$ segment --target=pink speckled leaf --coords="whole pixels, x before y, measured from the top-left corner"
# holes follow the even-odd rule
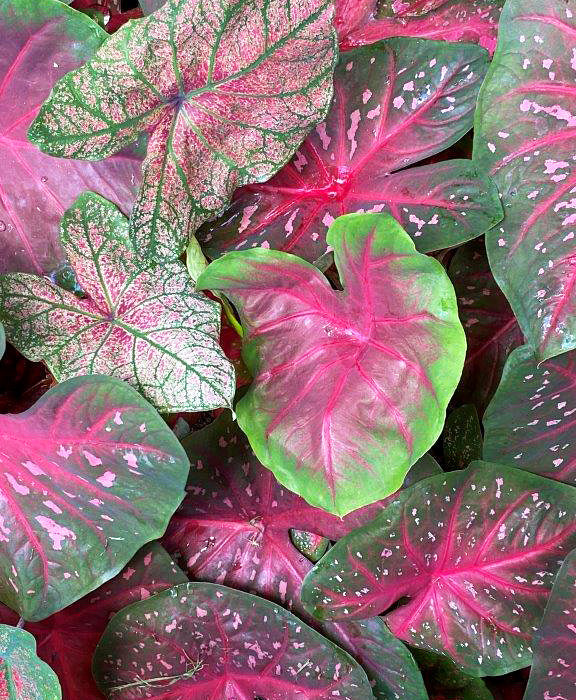
[[[492,174],[500,190],[505,213],[504,221],[487,235],[487,250],[494,276],[510,302],[527,341],[537,352],[539,361],[576,348],[576,220],[574,190],[576,186],[575,144],[576,128],[576,7],[564,0],[509,0],[502,15],[497,51],[480,95],[476,119],[474,157],[483,169]]]
[[[126,24],[109,38],[93,59],[58,82],[29,130],[30,139],[48,154],[96,160],[117,152],[143,131],[149,132],[148,152],[143,165],[143,182],[131,221],[131,234],[137,249],[155,259],[174,260],[185,249],[188,236],[202,223],[222,212],[236,186],[269,178],[288,160],[312,126],[325,118],[332,94],[332,76],[335,58],[335,36],[331,26],[333,8],[329,0],[300,0],[287,4],[274,0],[255,0],[249,3],[230,0],[171,0],[147,18]]]
[[[576,695],[576,551],[573,551],[565,560],[558,574],[548,601],[543,619],[534,640],[534,659],[524,700],[569,700]]]
[[[226,250],[250,248],[257,245],[290,251],[312,262],[327,251],[326,236],[329,225],[339,215],[360,211],[389,212],[402,224],[421,252],[451,247],[483,233],[503,217],[496,187],[470,160],[445,161],[407,170],[403,169],[450,146],[471,128],[478,90],[488,67],[488,54],[477,46],[402,39],[389,40],[344,54],[335,72],[335,98],[327,119],[312,132],[289,164],[267,183],[249,185],[236,192],[232,206],[220,219],[203,227],[197,236],[211,258]]]
[[[43,278],[21,273],[0,276],[0,318],[4,323],[9,341],[31,360],[44,360],[57,380],[88,374],[109,374],[129,382],[160,410],[168,412],[205,410],[231,405],[235,387],[234,370],[218,344],[220,306],[196,291],[185,266],[178,261],[153,269],[136,254],[128,237],[128,222],[113,204],[91,193],[85,193],[65,215],[62,222],[61,242],[85,296],[81,298]]]
[[[134,153],[126,151],[99,163],[57,159],[41,153],[26,138],[27,129],[56,80],[91,57],[107,36],[91,19],[53,0],[0,0],[0,162],[0,272],[21,271],[43,274],[51,272],[64,258],[58,237],[58,227],[61,216],[83,190],[89,188],[112,200],[127,212],[131,208],[140,177],[140,158]]]
[[[442,266],[433,258],[417,253],[410,238],[392,217],[382,214],[351,215],[336,219],[328,234],[344,291],[335,291],[316,267],[290,254],[263,249],[230,253],[211,263],[198,279],[198,288],[217,290],[227,295],[238,308],[244,329],[243,356],[255,380],[236,407],[238,420],[260,461],[274,472],[279,481],[314,505],[341,516],[397,491],[410,467],[432,446],[442,429],[446,406],[460,378],[465,352],[464,332],[459,322],[454,291]]]
[[[143,544],[160,536],[181,499],[189,463],[179,443],[156,411],[125,383],[105,377],[86,377],[67,381],[50,390],[29,410],[21,414],[0,416],[0,599],[28,620],[40,620],[65,607],[114,576]]]
[[[508,359],[500,385],[484,416],[485,440],[483,457],[521,468],[576,486],[576,350],[538,364],[531,348],[525,346],[515,350]]]
[[[565,555],[576,546],[576,494],[573,487],[515,469],[485,462],[474,462],[468,469],[431,477],[398,494],[396,499],[377,519],[340,540],[314,568],[303,584],[302,602],[319,617],[330,619],[361,619],[387,610],[396,602],[406,597],[410,599],[385,617],[393,634],[415,646],[449,655],[468,673],[479,676],[504,674],[531,664],[531,638],[539,623],[556,574]]]
[[[302,581],[313,565],[293,544],[289,532],[294,526],[335,540],[376,516],[389,503],[387,499],[352,513],[341,519],[313,507],[278,483],[273,474],[259,463],[246,438],[229,414],[224,413],[208,426],[184,439],[183,444],[193,464],[187,487],[187,496],[172,520],[165,539],[165,545],[187,569],[192,579],[220,583],[260,595],[283,605],[302,615],[299,597]],[[411,659],[402,645],[391,638],[385,626],[368,620],[365,631],[354,623],[321,625],[320,630],[349,652],[364,666],[375,685],[376,697],[389,699],[392,692],[418,700],[419,675],[410,665]],[[407,477],[407,482],[413,482],[442,471],[427,454],[413,466]]]
[[[142,549],[116,577],[79,601],[41,622],[27,624],[26,628],[37,640],[39,657],[48,663],[57,673],[62,688],[63,700],[101,700],[101,695],[94,682],[91,669],[93,653],[112,614],[134,602],[146,599],[156,593],[177,584],[186,582],[187,578],[158,544],[154,543]]]
[[[27,631],[0,624],[0,699],[5,700],[61,700],[62,696],[60,687],[55,673],[49,666],[39,659],[36,653],[36,644],[32,635]]]
[[[164,700],[194,700],[246,698],[266,698],[270,700],[293,700],[318,698],[344,700],[372,700],[371,688],[365,673],[351,657],[284,609],[261,598],[218,585],[202,583],[186,583],[169,589],[118,613],[111,621],[95,653],[94,670],[98,685],[110,700],[132,700],[139,697],[160,697]]]
[[[505,0],[336,0],[336,12],[335,25],[338,31],[340,48],[346,50],[388,37],[405,36],[477,43],[493,52],[496,44],[499,16]]]
[[[512,350],[523,343],[523,337],[513,312],[491,273],[485,250],[484,239],[469,242],[458,250],[451,261],[448,273],[454,285],[458,300],[459,315],[467,336],[467,354],[462,377],[454,398],[457,404],[474,402],[481,416],[499,384],[506,358]]]

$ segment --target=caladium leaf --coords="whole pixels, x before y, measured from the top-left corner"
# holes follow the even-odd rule
[[[450,658],[419,649],[414,649],[413,654],[422,672],[431,700],[496,700],[482,679],[472,677],[462,671],[458,667]]]
[[[576,183],[576,172],[572,156],[576,119],[576,98],[573,88],[576,71],[576,63],[572,58],[576,48],[576,13],[569,3],[559,0],[542,3],[537,0],[509,0],[502,14],[498,47],[479,99],[475,136],[475,158],[481,167],[493,175],[501,193],[505,214],[504,221],[487,235],[487,248],[494,276],[510,302],[528,343],[537,351],[539,361],[546,359],[576,347],[576,264],[574,242],[576,215],[571,213],[576,203],[572,191]]]
[[[368,680],[363,670],[350,656],[284,609],[261,598],[218,585],[201,583],[186,583],[174,587],[123,610],[112,619],[95,653],[94,672],[99,687],[110,699],[130,700],[143,692],[169,700],[184,697],[192,698],[225,697],[274,697],[287,699],[320,697],[344,700],[371,700],[372,694]]]
[[[34,637],[27,631],[1,624],[0,629],[0,697],[6,700],[61,700],[62,696],[57,677],[53,670],[36,656],[36,643]]]
[[[135,248],[156,259],[176,259],[185,248],[188,234],[223,210],[236,186],[268,178],[289,159],[310,128],[326,116],[332,92],[332,78],[335,56],[335,37],[331,25],[333,10],[329,0],[302,0],[295,5],[279,5],[267,0],[247,4],[223,0],[208,5],[204,0],[171,0],[147,18],[126,24],[110,37],[92,60],[57,83],[29,131],[30,139],[48,154],[71,158],[98,159],[117,152],[143,131],[149,132],[148,152],[143,165],[143,184],[130,222]]]
[[[302,614],[299,598],[301,582],[312,566],[291,539],[291,527],[297,527],[335,539],[368,522],[387,505],[386,499],[340,519],[313,507],[278,483],[271,472],[258,462],[245,437],[228,413],[224,413],[207,427],[188,436],[182,441],[193,463],[184,502],[171,521],[165,541],[167,547],[187,569],[193,579],[221,583],[257,594],[292,608],[298,614]],[[353,655],[368,672],[378,698],[392,698],[395,693],[416,700],[420,697],[421,680],[406,649],[391,636],[383,622],[367,620],[365,626],[352,623],[323,625],[320,630]],[[406,480],[413,482],[442,471],[427,454],[412,467]]]
[[[488,66],[488,54],[477,46],[398,38],[386,41],[343,54],[335,73],[335,98],[327,119],[312,132],[289,164],[267,183],[246,186],[235,194],[234,203],[221,219],[202,228],[197,235],[211,258],[229,249],[243,249],[261,245],[292,252],[312,262],[326,252],[326,231],[336,216],[359,211],[388,211],[400,222],[422,252],[451,247],[483,233],[503,217],[496,186],[469,160],[446,161],[408,170],[402,169],[442,150],[461,138],[471,127],[477,94]]]
[[[479,239],[470,242],[458,249],[450,264],[449,273],[457,294],[460,318],[465,329],[467,338],[467,355],[460,384],[455,394],[455,401],[462,403],[474,402],[482,415],[498,385],[507,356],[516,347],[523,343],[523,337],[513,312],[491,273],[483,240]]]
[[[564,556],[576,545],[576,495],[573,488],[523,471],[477,461],[467,469],[425,479],[397,495],[395,501],[372,522],[343,538],[323,557],[303,583],[302,600],[318,617],[330,619],[361,619],[387,610],[397,601],[408,596],[410,601],[388,613],[386,619],[393,634],[415,646],[449,655],[470,675],[499,675],[531,664],[531,638],[539,623],[551,586]]]
[[[115,575],[143,544],[160,536],[181,499],[189,464],[185,453],[160,416],[132,389],[122,382],[104,377],[87,377],[67,381],[48,391],[31,409],[21,414],[0,416],[2,480],[0,534],[0,599],[28,620],[40,620],[70,604]]]
[[[515,350],[508,359],[500,385],[484,417],[485,438],[484,453],[485,457],[571,484],[576,485],[576,446],[573,439],[576,422],[576,350],[539,364],[531,348],[525,346]]]
[[[326,537],[302,530],[292,529],[289,531],[291,543],[308,559],[315,564],[326,552],[330,545],[330,540]]]
[[[444,428],[442,441],[443,451],[443,466],[448,470],[465,468],[471,461],[483,459],[483,440],[482,431],[477,411],[474,405],[468,404],[456,409],[448,414]]]
[[[345,51],[354,47],[371,43],[387,37],[406,36],[478,43],[492,52],[495,49],[499,15],[505,0],[383,0],[336,0],[336,10],[335,25],[338,31],[340,48]]]
[[[87,296],[83,299],[43,278],[18,272],[0,277],[0,317],[4,322],[10,341],[30,360],[44,360],[57,380],[88,374],[109,374],[129,382],[160,410],[168,412],[205,410],[231,405],[235,384],[233,368],[218,344],[220,325],[220,306],[197,292],[184,265],[178,261],[159,268],[149,268],[132,247],[128,235],[128,222],[113,204],[91,193],[85,193],[65,215],[62,222],[62,244],[79,283]]]
[[[89,18],[53,0],[0,0],[0,153],[0,272],[21,271],[43,274],[51,272],[63,259],[58,237],[59,221],[65,210],[89,184],[91,189],[114,201],[126,212],[131,208],[139,180],[141,158],[132,151],[126,151],[99,163],[56,159],[42,153],[29,143],[26,135],[27,129],[56,80],[90,58],[106,38],[106,33]]]
[[[101,700],[101,695],[94,682],[91,669],[93,653],[112,615],[127,605],[147,598],[162,590],[187,581],[186,575],[171,561],[169,556],[156,542],[143,548],[128,564],[121,573],[95,591],[58,613],[39,623],[30,623],[25,626],[36,638],[38,645],[38,655],[55,670],[60,680],[64,700]]]
[[[443,425],[446,405],[459,379],[465,352],[464,332],[458,320],[454,291],[440,263],[416,252],[410,238],[392,217],[380,214],[342,216],[331,226],[327,240],[332,247],[344,291],[335,291],[317,268],[287,253],[262,249],[230,253],[211,263],[198,280],[198,288],[223,291],[239,309],[244,331],[244,358],[255,380],[236,406],[238,420],[259,460],[273,471],[280,482],[312,504],[341,516],[392,493],[400,487],[409,468],[435,442]]]
[[[576,616],[576,549],[565,560],[557,576],[540,626],[534,640],[534,660],[524,700],[561,700],[573,697],[576,690],[576,627],[574,623]]]

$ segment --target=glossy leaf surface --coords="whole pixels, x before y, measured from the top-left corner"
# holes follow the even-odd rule
[[[387,37],[406,36],[478,43],[492,52],[495,49],[499,15],[505,0],[336,0],[336,15],[335,24],[338,30],[340,47],[345,50],[358,46],[371,43]]]
[[[559,572],[549,599],[543,619],[534,641],[534,660],[524,700],[560,700],[573,697],[576,691],[576,553],[574,550],[565,560]]]
[[[198,289],[214,289],[225,293],[239,309],[244,331],[244,358],[255,380],[236,408],[239,424],[246,434],[259,460],[273,471],[280,482],[312,504],[341,516],[398,490],[410,466],[434,443],[443,425],[445,407],[459,379],[465,352],[464,333],[459,322],[453,289],[440,263],[415,251],[413,242],[390,216],[376,214],[342,216],[331,227],[327,241],[333,248],[344,292],[335,291],[317,268],[292,255],[263,249],[230,253],[212,263],[198,279]]]
[[[458,300],[459,315],[466,333],[467,343],[467,355],[460,384],[455,394],[455,401],[462,403],[473,402],[481,415],[498,387],[506,359],[510,352],[524,342],[523,337],[513,312],[491,273],[483,240],[479,239],[468,243],[457,250],[450,264],[449,275],[454,285]]]
[[[0,277],[0,317],[4,322],[10,341],[28,358],[36,361],[43,359],[58,380],[89,374],[108,374],[125,380],[137,389],[161,411],[198,411],[231,405],[234,389],[234,371],[218,344],[220,325],[220,306],[197,292],[184,265],[178,261],[159,268],[149,268],[133,248],[128,237],[128,222],[113,204],[91,193],[85,193],[63,217],[61,238],[63,247],[85,296],[81,298],[43,278],[17,273]]]
[[[61,700],[62,696],[57,677],[51,668],[36,656],[36,643],[33,636],[29,632],[2,624],[0,628],[0,697],[6,700]]]
[[[576,427],[576,351],[572,351],[539,364],[530,348],[525,346],[515,350],[508,359],[500,385],[484,417],[485,439],[485,457],[571,484],[576,485],[576,442],[574,438]]]
[[[192,579],[220,583],[254,593],[289,607],[300,616],[303,612],[299,599],[301,583],[312,565],[291,540],[290,528],[297,527],[334,539],[369,521],[385,507],[387,499],[340,519],[313,507],[278,483],[271,472],[258,462],[244,435],[227,412],[205,428],[192,434],[183,441],[192,463],[185,500],[171,521],[165,540],[166,546],[187,569]],[[410,655],[398,640],[394,639],[382,621],[377,620],[323,625],[320,630],[349,652],[364,666],[375,685],[375,697],[387,699],[408,694],[412,700],[422,697],[421,680]],[[442,471],[427,454],[409,472],[407,481],[413,482]]]
[[[493,175],[501,193],[505,214],[504,221],[487,235],[487,247],[493,273],[512,306],[528,343],[537,351],[539,360],[544,360],[576,347],[576,261],[574,240],[576,219],[573,190],[576,185],[574,142],[576,119],[576,95],[574,89],[576,74],[576,11],[566,0],[509,0],[502,14],[499,35],[499,45],[479,99],[475,132],[475,158],[480,166]]]
[[[144,692],[150,696],[176,700],[185,694],[189,699],[220,698],[265,697],[270,700],[295,700],[318,697],[345,700],[370,700],[372,693],[366,675],[351,657],[279,606],[258,597],[213,584],[187,583],[175,587],[134,605],[116,615],[107,628],[94,656],[94,671],[99,687],[113,700],[131,700]]]
[[[0,158],[2,165],[0,172],[0,272],[21,271],[45,274],[52,272],[63,259],[58,236],[59,221],[64,212],[87,186],[118,204],[127,213],[131,208],[140,177],[140,159],[135,153],[126,151],[99,163],[57,159],[41,153],[27,139],[27,129],[56,80],[91,57],[107,36],[91,19],[53,0],[0,0]]]
[[[468,674],[480,676],[504,674],[531,664],[531,637],[538,626],[556,574],[564,557],[576,544],[576,495],[573,488],[526,472],[484,462],[475,462],[469,469],[429,478],[398,494],[394,502],[377,519],[340,540],[315,567],[303,584],[302,601],[319,617],[329,619],[359,619],[386,611],[396,602],[406,597],[410,599],[385,617],[392,632],[412,645],[451,656]]]
[[[21,414],[0,416],[1,509],[0,532],[0,599],[28,620],[40,620],[68,605],[114,576],[143,544],[160,536],[182,497],[189,463],[184,451],[159,415],[132,389],[120,381],[102,377],[88,377],[66,381],[50,390],[29,410]]]
[[[325,117],[331,97],[335,39],[331,24],[333,10],[328,0],[301,0],[288,6],[273,0],[258,0],[252,3],[235,3],[230,0],[169,0],[161,9],[141,21],[129,22],[112,35],[93,59],[58,82],[29,131],[30,139],[47,153],[69,158],[100,159],[120,150],[144,130],[149,134],[148,150],[143,167],[143,182],[131,221],[131,233],[137,249],[154,258],[175,260],[186,247],[187,238],[202,222],[222,212],[236,186],[268,178],[289,159],[310,128]]]
[[[480,47],[400,38],[386,41],[343,54],[335,73],[334,101],[326,121],[313,130],[290,163],[267,183],[248,185],[236,193],[231,207],[220,219],[201,228],[198,236],[211,258],[231,249],[245,249],[258,245],[289,251],[313,262],[327,251],[326,234],[330,223],[339,215],[361,211],[390,212],[411,236],[420,252],[450,247],[481,234],[501,219],[501,207],[495,185],[469,160],[444,161],[408,170],[401,170],[448,147],[471,129],[477,94],[488,65],[488,55]]]

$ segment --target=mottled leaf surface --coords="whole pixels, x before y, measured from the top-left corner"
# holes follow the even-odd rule
[[[576,690],[576,552],[573,551],[565,560],[557,576],[539,629],[534,638],[534,659],[524,700],[562,700],[574,697]]]
[[[43,274],[51,272],[64,258],[59,242],[58,228],[61,215],[87,187],[112,200],[127,212],[131,208],[140,177],[140,158],[133,152],[126,151],[98,163],[57,159],[42,153],[27,140],[27,129],[56,80],[81,65],[93,55],[108,35],[90,19],[54,0],[0,0],[0,161],[0,272],[21,271]]]
[[[91,193],[85,193],[65,215],[62,222],[61,241],[76,278],[86,296],[81,298],[43,278],[17,273],[0,277],[0,314],[11,342],[28,358],[35,361],[44,360],[57,380],[89,374],[108,374],[127,381],[163,412],[198,411],[231,405],[235,384],[233,368],[218,344],[220,325],[220,306],[197,292],[184,265],[178,261],[156,268],[149,268],[132,246],[128,236],[128,222],[113,204]]]
[[[0,416],[0,513],[0,599],[28,620],[40,620],[65,607],[114,576],[143,544],[162,535],[172,514],[182,499],[189,462],[178,442],[159,415],[132,389],[120,381],[103,377],[87,377],[67,381],[50,390],[29,410],[21,414]]]
[[[6,700],[61,700],[62,696],[57,677],[51,668],[36,656],[36,643],[34,637],[27,631],[1,624],[0,629],[0,697]]]
[[[325,117],[332,94],[332,78],[335,56],[335,37],[331,25],[333,10],[328,0],[298,0],[287,5],[274,0],[235,3],[230,0],[171,0],[147,18],[124,25],[104,43],[93,59],[58,82],[29,131],[30,139],[48,154],[69,158],[100,159],[120,150],[144,130],[149,134],[148,150],[143,166],[143,182],[131,220],[131,233],[137,249],[156,259],[176,259],[186,246],[188,234],[223,210],[236,186],[268,178],[289,159],[310,128]]]
[[[576,347],[576,257],[574,239],[576,222],[574,190],[576,183],[574,140],[576,132],[576,93],[574,89],[576,69],[576,8],[563,0],[510,0],[501,15],[498,49],[479,98],[475,132],[475,158],[481,167],[492,174],[501,193],[505,214],[504,221],[487,235],[487,249],[494,276],[510,302],[528,343],[537,351],[539,360],[544,360]]]
[[[405,36],[477,43],[491,51],[495,49],[499,15],[505,0],[336,0],[336,12],[335,25],[338,31],[340,48],[346,50],[388,37]]]
[[[183,441],[192,463],[185,500],[171,521],[165,541],[167,547],[187,569],[192,579],[219,583],[252,592],[287,606],[300,615],[304,612],[299,601],[301,582],[313,566],[291,540],[290,530],[294,527],[305,529],[310,533],[336,539],[376,516],[388,504],[386,499],[340,519],[313,507],[278,483],[271,472],[258,462],[244,435],[227,412],[204,429],[192,434]],[[423,697],[422,682],[411,657],[403,645],[392,636],[382,621],[376,620],[322,625],[320,630],[353,655],[364,667],[374,684],[376,697],[387,700],[408,695],[413,700]],[[409,472],[407,480],[416,481],[441,471],[433,459],[425,455]]]
[[[323,619],[362,619],[387,610],[396,602],[406,597],[410,600],[387,614],[386,619],[392,632],[412,645],[451,656],[469,674],[479,676],[504,674],[531,664],[531,637],[538,626],[555,577],[563,558],[576,544],[576,494],[573,488],[526,472],[484,462],[476,462],[467,469],[429,478],[402,492],[377,519],[340,540],[314,568],[303,584],[302,602]]]
[[[458,381],[465,354],[464,332],[458,320],[454,291],[441,265],[434,259],[416,252],[410,238],[390,216],[379,214],[341,216],[327,233],[344,291],[335,291],[317,268],[290,254],[262,249],[230,253],[212,263],[198,279],[198,289],[214,289],[225,293],[238,308],[244,329],[243,356],[255,381],[236,407],[239,425],[246,433],[259,460],[274,472],[279,481],[314,505],[342,516],[398,490],[410,466],[432,446],[441,431],[448,401]]]
[[[97,683],[110,699],[128,700],[143,695],[177,700],[185,694],[189,699],[263,697],[271,700],[293,700],[318,697],[345,700],[370,700],[372,696],[370,685],[364,672],[351,657],[284,609],[261,598],[218,585],[202,583],[188,583],[177,586],[121,611],[111,621],[95,653],[94,670]]]
[[[448,470],[465,468],[471,461],[483,459],[483,440],[482,431],[477,411],[474,405],[467,404],[457,408],[449,413],[444,427],[442,439],[443,455],[443,466]]]
[[[485,439],[484,456],[488,459],[495,460],[571,484],[576,485],[576,350],[538,364],[531,348],[525,346],[515,350],[508,359],[500,385],[484,417]]]
[[[450,264],[449,275],[456,290],[460,318],[466,333],[467,343],[467,353],[461,380],[455,394],[455,401],[462,403],[474,402],[481,416],[487,406],[499,383],[506,358],[513,349],[523,343],[523,337],[513,312],[495,280],[490,269],[483,239],[469,242],[457,250]]]
[[[467,160],[445,161],[407,170],[403,169],[450,146],[471,128],[477,95],[488,65],[488,54],[479,47],[399,38],[386,41],[343,54],[335,74],[334,101],[326,121],[315,128],[290,162],[267,183],[248,185],[237,192],[231,207],[219,220],[205,225],[197,235],[211,258],[229,249],[244,249],[259,245],[292,252],[312,262],[327,252],[326,234],[331,221],[343,214],[366,211],[391,213],[414,239],[417,249],[423,252],[450,247],[481,234],[501,219],[502,213],[496,188],[488,177],[479,173],[476,165]]]

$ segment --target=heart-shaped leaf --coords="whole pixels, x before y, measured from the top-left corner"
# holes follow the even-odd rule
[[[562,700],[574,697],[576,686],[576,560],[576,551],[573,551],[565,560],[558,574],[548,601],[543,619],[534,640],[534,660],[524,700]]]
[[[27,631],[5,625],[0,625],[0,697],[6,700],[61,700],[62,696],[57,677],[53,670],[36,656],[36,642],[33,636]]]
[[[457,250],[450,264],[449,275],[454,285],[458,300],[459,314],[467,336],[467,354],[461,381],[454,398],[459,403],[474,402],[481,415],[484,411],[498,385],[507,356],[516,347],[523,343],[523,337],[513,312],[491,273],[483,239],[468,242]]]
[[[61,216],[89,183],[91,189],[114,201],[126,212],[131,208],[139,178],[141,159],[132,152],[125,152],[99,163],[92,163],[52,158],[40,152],[28,142],[26,134],[28,127],[56,80],[90,58],[108,35],[89,18],[53,0],[0,0],[0,147],[0,272],[23,271],[41,274],[52,272],[64,257],[58,240],[58,227]]]
[[[247,393],[236,405],[238,420],[259,460],[273,471],[280,482],[312,504],[341,516],[398,490],[410,466],[435,442],[443,425],[446,405],[459,379],[465,352],[464,332],[458,320],[454,291],[442,267],[436,260],[416,252],[410,238],[390,216],[379,214],[341,216],[331,227],[326,241],[332,246],[344,291],[335,291],[317,268],[289,254],[262,249],[230,253],[212,263],[198,279],[198,288],[223,291],[238,306],[244,329],[244,360],[255,379]]]
[[[326,252],[326,233],[331,222],[340,215],[360,211],[388,211],[404,226],[421,252],[454,246],[482,233],[500,220],[502,213],[497,191],[490,179],[480,174],[472,161],[458,160],[436,163],[404,171],[405,167],[443,150],[463,136],[472,126],[476,97],[488,65],[488,54],[477,46],[399,38],[386,41],[343,54],[335,74],[335,98],[327,120],[315,128],[288,165],[266,184],[249,185],[236,193],[233,204],[220,220],[204,226],[197,235],[211,258],[228,249],[244,249],[259,245],[292,252],[312,262]]]
[[[361,619],[387,610],[397,601],[408,596],[410,601],[388,613],[386,619],[393,634],[415,646],[450,655],[469,675],[502,675],[531,663],[531,637],[539,624],[551,586],[564,556],[576,545],[576,493],[573,488],[526,472],[483,462],[475,462],[470,468],[427,479],[396,495],[395,501],[372,522],[340,540],[313,569],[304,582],[301,600],[319,617],[329,619]]]
[[[576,132],[576,95],[573,86],[576,75],[576,11],[564,0],[509,0],[502,14],[497,51],[480,95],[477,114],[474,151],[478,164],[493,175],[500,191],[505,213],[504,221],[487,235],[487,248],[494,276],[510,302],[528,343],[537,351],[539,360],[544,360],[576,347],[576,259],[574,242],[576,215],[572,213],[576,203],[572,190],[576,185],[576,168],[573,158],[573,143]]]
[[[120,381],[104,377],[85,377],[64,382],[47,392],[31,409],[19,415],[0,415],[1,512],[0,527],[0,599],[28,620],[40,620],[65,607],[114,576],[143,544],[162,535],[170,517],[181,500],[189,463],[179,443],[158,414],[132,389]]]
[[[571,484],[576,485],[576,445],[573,438],[576,424],[576,350],[539,364],[531,348],[525,346],[515,350],[508,359],[500,385],[484,417],[485,438],[484,453],[485,457]]]
[[[231,405],[235,387],[234,370],[219,346],[220,308],[218,304],[197,293],[184,265],[178,261],[159,268],[149,268],[132,247],[128,237],[128,222],[113,204],[91,193],[85,193],[65,215],[62,222],[62,244],[79,283],[87,296],[83,299],[43,278],[21,273],[0,276],[0,317],[4,322],[10,341],[30,360],[44,360],[57,380],[88,374],[109,374],[126,380],[162,411],[198,411]]]
[[[36,638],[38,645],[38,655],[53,667],[60,680],[64,700],[102,700],[92,676],[92,656],[112,614],[134,602],[143,600],[160,591],[188,580],[183,572],[174,565],[169,556],[156,542],[143,548],[128,564],[122,572],[95,591],[58,613],[39,623],[30,623],[25,626]]]
[[[499,16],[504,0],[400,0],[336,0],[336,14],[335,23],[339,36],[340,48],[346,50],[358,46],[368,44],[387,37],[406,36],[478,43],[492,52],[495,48]]]
[[[102,691],[113,700],[130,700],[146,690],[167,700],[182,698],[184,693],[188,698],[247,697],[307,698],[318,697],[345,700],[369,700],[373,697],[365,673],[350,656],[282,608],[261,598],[214,584],[186,583],[167,590],[123,610],[112,619],[95,653],[94,671],[97,682]]]
[[[203,0],[170,0],[160,9],[145,19],[129,22],[107,40],[93,59],[58,82],[29,131],[30,139],[48,154],[71,158],[99,159],[117,152],[144,130],[151,134],[143,167],[143,183],[130,224],[136,249],[158,259],[176,259],[185,248],[188,234],[223,210],[236,186],[268,178],[289,159],[311,127],[324,118],[330,103],[335,52],[335,37],[331,25],[333,10],[328,0],[305,0],[287,5],[264,0],[249,3],[224,0],[208,3]]]
[[[172,520],[165,539],[166,547],[178,557],[193,579],[220,583],[255,593],[289,607],[299,615],[303,613],[299,600],[302,581],[312,566],[291,540],[291,527],[298,527],[335,539],[368,522],[386,506],[387,501],[382,501],[355,512],[341,519],[314,508],[279,484],[271,473],[258,462],[245,437],[227,411],[205,428],[190,435],[183,442],[193,464],[189,478],[186,498]],[[399,641],[393,638],[381,620],[362,623],[324,624],[318,629],[353,655],[367,670],[377,697],[389,700],[395,693],[400,697],[407,695],[413,700],[423,697],[422,683],[411,656]],[[425,456],[412,467],[406,480],[415,481],[442,471],[432,458]]]

